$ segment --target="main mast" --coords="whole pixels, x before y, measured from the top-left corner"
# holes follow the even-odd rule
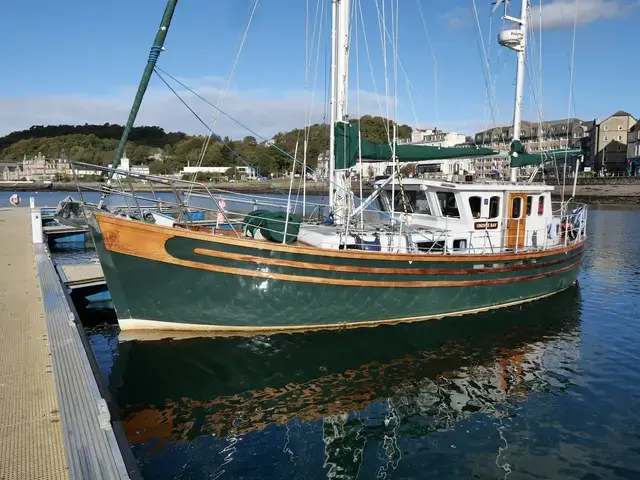
[[[349,214],[349,207],[351,194],[347,182],[347,168],[336,169],[335,134],[335,125],[339,122],[348,122],[348,116],[347,112],[350,28],[350,0],[332,0],[332,36],[331,67],[331,122],[329,171],[330,187],[330,206],[334,215],[335,224],[342,225]]]
[[[507,7],[510,0],[504,1],[505,7],[505,13],[502,19],[515,23],[519,28],[502,31],[499,35],[498,40],[501,45],[516,51],[517,55],[517,62],[516,83],[513,124],[513,132],[512,141],[519,141],[521,136],[521,130],[523,99],[524,92],[525,62],[528,21],[530,5],[530,0],[522,0],[520,18],[511,17],[507,13]],[[513,182],[517,181],[518,172],[518,168],[510,168],[510,180]],[[493,10],[496,10],[503,0],[498,0]]]
[[[144,71],[126,124],[121,138],[114,155],[113,166],[114,170],[118,167],[126,145],[130,133],[132,129],[140,107],[158,58],[163,48],[164,43],[178,0],[168,0],[164,12],[159,28],[154,39]],[[99,205],[101,207],[106,194],[102,193]],[[107,184],[108,186],[111,181],[111,174]]]

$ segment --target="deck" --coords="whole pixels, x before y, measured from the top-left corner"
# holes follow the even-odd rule
[[[60,265],[56,267],[59,275],[65,285],[72,290],[76,288],[103,285],[105,284],[104,274],[99,263],[91,263],[87,264]]]
[[[0,347],[0,479],[62,479],[67,478],[115,479],[130,478],[115,436],[106,402],[102,398],[72,312],[45,244],[32,245],[30,210],[26,208],[0,209]]]

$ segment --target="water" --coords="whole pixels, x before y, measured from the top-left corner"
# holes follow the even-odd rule
[[[89,330],[91,345],[119,408],[130,445],[144,477],[161,479],[316,478],[404,479],[409,478],[465,479],[472,478],[568,478],[589,479],[640,478],[640,250],[640,208],[592,206],[589,218],[589,247],[578,286],[539,302],[490,313],[423,323],[341,331],[259,337],[147,341],[119,338],[116,326],[101,326]]]
[[[34,197],[36,206],[40,207],[44,206],[55,207],[62,200],[69,196],[79,200],[81,196],[76,192],[59,192],[55,191],[23,192],[0,191],[0,208],[11,206],[9,199],[16,192],[21,198],[20,207],[29,207],[29,198]],[[262,198],[266,203],[270,199],[275,199],[281,203],[286,196],[278,193],[268,194],[249,194],[235,193],[236,198],[246,197],[248,205],[232,202],[226,208],[235,210],[244,205],[244,209],[252,209],[251,200],[255,198]],[[126,201],[123,196],[111,195],[105,198],[105,205],[126,206]],[[306,202],[313,204],[326,205],[328,201],[328,196],[306,195]],[[194,206],[211,207],[213,202],[208,198],[191,197],[189,203]],[[83,196],[84,200],[90,203],[97,203],[100,198],[100,194],[96,192],[84,192]],[[158,192],[155,197],[167,201],[175,201],[174,193],[167,192]],[[292,197],[293,201],[299,203],[300,210],[302,202],[302,194],[297,195],[294,191]],[[138,192],[140,196],[153,199],[153,192]],[[136,207],[135,200],[128,199],[131,209]],[[151,205],[151,202],[141,201],[140,206]],[[217,197],[219,192],[213,192]]]

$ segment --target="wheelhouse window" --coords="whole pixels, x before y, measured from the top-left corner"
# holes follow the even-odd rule
[[[397,212],[405,212],[405,203],[406,205],[407,213],[413,213],[414,209],[415,201],[417,192],[404,190],[404,199],[403,197],[403,193],[401,189],[396,189],[394,201],[394,210]]]
[[[428,200],[426,196],[426,192],[416,192],[415,211],[414,213],[428,215],[432,215],[431,209]]]
[[[526,214],[527,216],[531,216],[532,211],[533,197],[531,196],[527,196]]]
[[[512,213],[511,217],[514,219],[518,219],[521,218],[522,214],[522,197],[514,197],[512,201]]]
[[[489,206],[489,218],[491,219],[496,218],[499,216],[500,208],[500,197],[496,196],[492,196],[490,199]]]
[[[538,202],[538,216],[542,216],[544,213],[544,196],[540,196]]]
[[[476,219],[481,217],[482,198],[477,196],[473,196],[469,198],[469,203],[471,211],[472,217],[472,218]]]
[[[460,218],[460,216],[455,197],[454,193],[450,192],[437,192],[437,196],[443,216],[448,217]]]
[[[402,190],[397,189],[395,193],[394,202],[394,211],[399,212],[405,212],[405,203],[406,205],[407,213],[412,213],[432,215],[429,203],[425,192],[408,190],[404,190],[404,200]],[[391,192],[387,190],[387,198],[391,198]]]

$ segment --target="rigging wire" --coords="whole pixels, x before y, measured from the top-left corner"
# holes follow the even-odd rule
[[[162,73],[206,104],[219,111],[223,115],[256,137],[266,143],[267,139],[214,104],[173,76],[156,65],[154,72],[178,99],[196,118],[205,128],[209,128],[207,124],[166,80]],[[235,156],[246,165],[253,169],[253,166],[234,150],[223,140],[220,142]],[[283,149],[272,143],[271,146],[287,157],[293,159],[300,164],[302,163]],[[389,212],[369,206],[372,211],[386,217],[390,217]],[[329,180],[327,181],[338,188],[342,188],[347,194],[354,195],[351,190]],[[283,195],[288,195],[267,179],[265,179],[277,192]],[[415,234],[422,235],[424,234],[407,226],[405,228]],[[308,165],[306,169],[313,173],[319,173]],[[213,135],[215,133],[209,132]]]
[[[374,0],[378,14],[378,23],[381,40],[383,60],[383,65],[385,84],[385,98],[386,116],[385,114],[386,122],[386,127],[389,143],[391,143],[390,127],[389,100],[389,88],[388,75],[387,56],[388,58],[386,43],[386,36],[384,33],[386,30],[385,0],[382,0],[382,14],[380,17],[380,12],[377,0]]]
[[[358,0],[360,18],[362,29],[362,33],[371,76],[377,103],[380,111],[380,116],[383,117],[383,113],[382,104],[379,93],[373,68],[373,62],[372,62],[368,43],[364,18],[362,11],[361,0]],[[388,126],[385,122],[384,126],[387,137],[390,142],[390,136]]]
[[[421,20],[425,33],[430,52],[433,60],[434,72],[434,96],[435,118],[436,124],[439,123],[439,104],[438,81],[438,65],[436,56],[434,51],[433,46],[427,25],[424,16],[423,10],[421,4],[421,0],[416,0],[418,7]]]
[[[570,134],[569,128],[571,116],[572,99],[574,94],[573,89],[574,69],[575,49],[578,14],[579,0],[575,0],[575,5],[573,29],[572,46],[570,65],[569,97],[568,104],[567,131],[567,140]],[[566,180],[567,158],[569,154],[565,153],[563,172],[563,182],[561,204],[564,203]],[[577,162],[576,167],[575,175],[578,175]]]
[[[259,0],[254,0],[245,29],[241,38],[241,40],[229,74],[222,90],[220,91],[217,102],[219,106],[221,105],[230,85],[234,73],[238,63],[256,10],[259,2]],[[197,167],[200,167],[203,161],[212,138],[212,134],[209,134],[202,147]],[[213,132],[219,115],[215,110],[210,123],[211,124],[207,127],[209,132]],[[186,194],[187,201],[192,191],[192,186]],[[195,181],[198,172],[193,172],[192,181]]]
[[[308,113],[306,134],[305,137],[307,145],[307,150],[311,131],[311,109],[315,103],[316,90],[318,75],[318,68],[320,56],[321,34],[325,18],[324,15],[327,2],[326,0],[321,0],[321,9],[319,15],[319,19],[317,31],[317,35],[315,36],[316,48],[316,52],[313,81],[312,90],[312,96]],[[306,188],[302,195],[306,198]],[[312,36],[312,46],[313,44],[313,35]],[[327,103],[325,102],[325,108]],[[305,170],[305,176],[306,174],[306,168]]]
[[[355,35],[356,71],[356,89],[357,105],[358,127],[359,128],[358,135],[358,151],[359,177],[359,188],[360,198],[363,199],[363,185],[362,181],[363,177],[362,148],[361,116],[360,89],[360,72],[359,65],[360,61],[359,52],[359,39],[358,16],[355,15]],[[360,209],[360,229],[364,230],[364,209]],[[359,0],[355,5],[355,9],[361,8],[361,4]]]
[[[266,143],[268,139],[235,118],[226,112],[175,77],[156,65],[155,72],[167,86],[200,122],[208,129],[208,126],[168,83],[160,74],[161,73],[205,103],[218,111],[223,115],[239,126],[246,130],[258,139]],[[299,164],[303,163],[294,157],[283,149],[272,143],[271,146],[290,159],[294,160]],[[248,166],[254,168],[222,140],[220,141],[239,159]],[[324,178],[325,181],[338,188],[343,188],[347,193],[352,194],[351,190],[342,187],[329,179]],[[272,183],[267,180],[267,182],[275,188],[280,194],[287,195],[280,190]],[[319,174],[316,170],[307,165],[307,170],[312,173]],[[386,212],[379,211],[381,214]]]
[[[196,118],[205,128],[209,128],[208,124],[203,120],[166,80],[160,72],[163,73],[201,99],[213,107],[217,109],[212,103],[207,101],[193,90],[187,87],[172,76],[157,66],[155,66],[154,71],[162,81],[169,89],[180,101]],[[220,137],[220,142],[237,158],[250,168],[254,167],[246,161],[245,159],[234,150]],[[286,194],[267,179],[267,182],[277,191],[283,195],[287,195]],[[209,130],[211,136],[215,135],[213,131]],[[222,110],[218,109],[221,113],[225,113]],[[231,118],[226,114],[227,117]]]
[[[478,12],[475,0],[471,0],[475,17],[479,43],[478,47],[482,56],[483,75],[489,104],[489,110],[493,125],[497,127],[496,116],[496,105],[495,92],[491,87],[492,83],[490,67],[484,42],[482,35],[482,30],[480,25]],[[502,128],[501,133],[502,135]]]

